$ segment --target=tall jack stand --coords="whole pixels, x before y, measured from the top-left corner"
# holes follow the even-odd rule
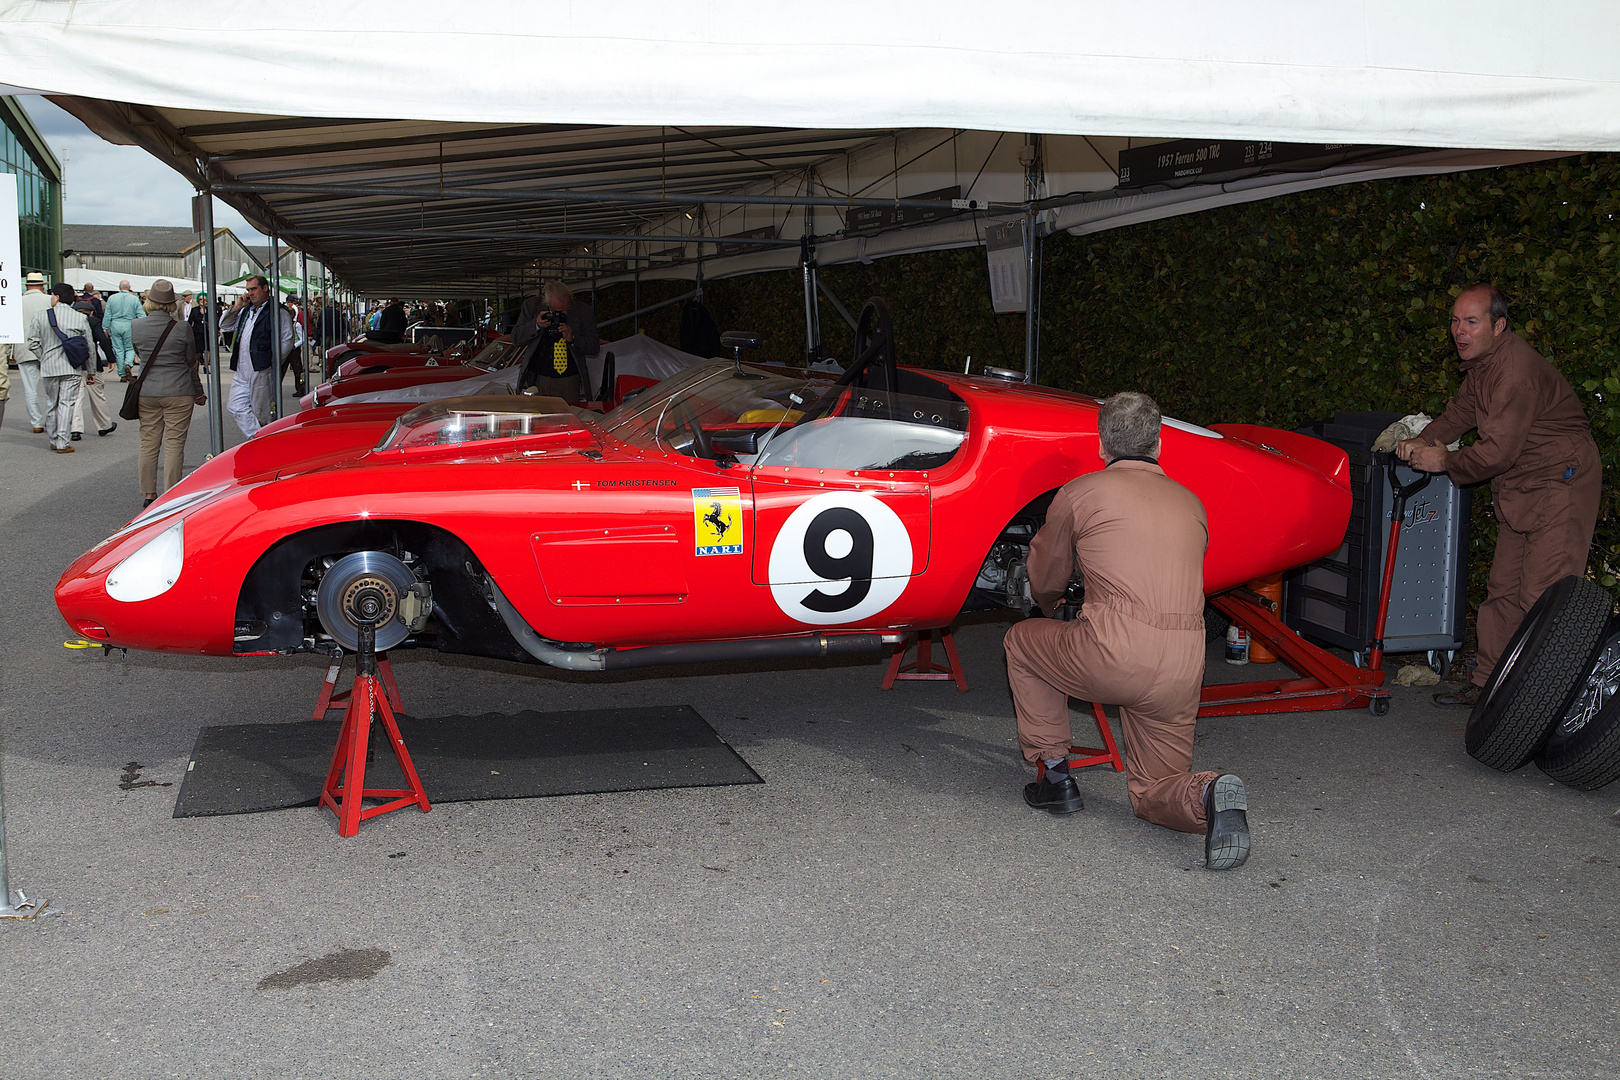
[[[378,678],[378,661],[375,649],[375,623],[360,619],[360,612],[352,611],[359,628],[357,670],[339,738],[320,799],[320,805],[332,810],[338,819],[340,836],[351,837],[357,834],[359,822],[406,806],[417,805],[424,813],[431,811],[430,803],[401,736],[392,708]],[[364,787],[367,747],[373,716],[379,714],[408,787],[404,789],[380,789]],[[364,590],[350,602],[352,608],[366,609],[367,598]],[[364,799],[385,799],[380,805],[363,807]]]
[[[328,712],[347,708],[353,690],[338,691],[336,687],[340,677],[344,656],[340,651],[328,670],[313,713],[313,720],[324,720]],[[386,652],[376,654],[378,673],[388,703],[396,712],[403,711],[404,707]]]
[[[1234,623],[1247,630],[1252,641],[1262,643],[1302,678],[1203,686],[1199,717],[1358,708],[1365,705],[1373,715],[1387,715],[1391,706],[1390,692],[1382,687],[1386,674],[1382,667],[1384,633],[1407,500],[1431,482],[1427,473],[1407,485],[1399,484],[1392,465],[1388,475],[1394,501],[1375,628],[1365,668],[1356,667],[1304,639],[1282,622],[1272,601],[1241,589],[1209,598],[1211,603]]]

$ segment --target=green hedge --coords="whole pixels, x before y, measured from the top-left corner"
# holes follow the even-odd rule
[[[1157,397],[1166,413],[1199,423],[1252,422],[1291,427],[1341,411],[1381,409],[1438,413],[1460,382],[1448,331],[1450,302],[1467,282],[1494,281],[1510,298],[1514,328],[1562,370],[1588,408],[1607,478],[1590,569],[1605,586],[1620,593],[1620,530],[1614,515],[1620,466],[1620,344],[1611,314],[1620,241],[1620,155],[1595,155],[1471,173],[1354,184],[1234,206],[1079,238],[1058,234],[1043,244],[1042,383],[1097,394],[1136,388]],[[983,249],[965,249],[823,270],[823,280],[854,312],[870,294],[889,300],[903,361],[958,371],[970,353],[976,365],[1023,367],[1024,318],[993,314]],[[720,327],[767,331],[761,358],[796,362],[803,356],[802,283],[797,271],[710,282],[705,297]],[[1486,485],[1475,499],[1473,594],[1480,597],[1495,530]],[[847,356],[853,337],[829,304],[821,305],[827,351]],[[643,318],[645,331],[672,344],[678,341],[679,305]],[[597,298],[600,318],[631,309],[631,287],[619,285]],[[687,285],[652,282],[642,287],[643,304],[687,290]]]

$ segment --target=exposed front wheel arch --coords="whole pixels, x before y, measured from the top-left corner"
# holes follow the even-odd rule
[[[318,614],[320,584],[327,571],[345,557],[361,552],[377,552],[399,561],[431,588],[432,612],[421,633],[399,644],[429,644],[443,651],[523,661],[530,659],[515,642],[488,601],[483,585],[486,569],[463,540],[437,526],[406,520],[374,520],[326,525],[292,534],[276,542],[257,560],[241,586],[236,611],[236,652],[243,653],[310,650],[337,644]]]

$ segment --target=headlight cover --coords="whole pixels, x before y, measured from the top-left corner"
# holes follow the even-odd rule
[[[108,574],[106,586],[109,597],[120,602],[137,602],[160,596],[176,583],[184,565],[183,518],[147,542],[120,563]]]

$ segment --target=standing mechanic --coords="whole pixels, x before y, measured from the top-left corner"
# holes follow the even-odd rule
[[[1543,591],[1567,575],[1584,575],[1597,518],[1601,488],[1601,464],[1587,415],[1564,376],[1508,327],[1508,308],[1504,295],[1490,284],[1467,287],[1454,302],[1450,327],[1465,380],[1443,413],[1416,437],[1397,444],[1397,455],[1421,471],[1447,473],[1457,484],[1475,484],[1490,478],[1498,532],[1487,596],[1478,613],[1478,662],[1467,685],[1457,691],[1434,694],[1437,704],[1473,707],[1512,634]],[[1451,452],[1445,446],[1473,428],[1480,435],[1474,444]]]
[[[1004,639],[1020,743],[1027,761],[1045,763],[1041,778],[1024,789],[1029,806],[1065,814],[1084,808],[1067,763],[1071,734],[1068,697],[1118,705],[1126,750],[1128,796],[1136,816],[1177,831],[1206,833],[1206,867],[1224,870],[1242,865],[1250,851],[1244,783],[1235,775],[1190,771],[1205,655],[1203,563],[1208,537],[1205,511],[1195,494],[1167,477],[1159,465],[1161,415],[1155,402],[1144,394],[1124,391],[1109,398],[1098,412],[1099,453],[1106,467],[1075,479],[1059,490],[1031,546],[1027,563],[1032,596],[1043,612],[1054,613],[1077,564],[1087,589],[1083,608],[1071,623],[1034,617],[1012,627]]]

